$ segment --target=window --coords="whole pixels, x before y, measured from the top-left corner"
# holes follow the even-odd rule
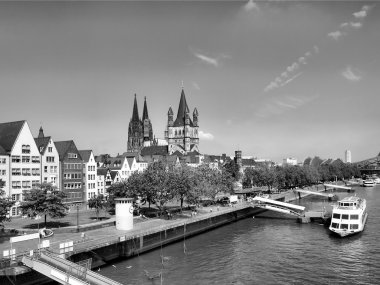
[[[40,163],[40,157],[38,156],[32,156],[32,163]]]
[[[44,166],[44,173],[47,173],[48,171],[48,166]]]
[[[353,220],[358,220],[359,218],[359,216],[357,215],[350,215],[350,219]]]
[[[27,189],[31,188],[31,182],[29,181],[23,181],[22,183],[22,187]]]
[[[29,163],[30,161],[30,156],[22,156],[22,162],[25,163]]]
[[[348,229],[348,224],[341,224],[341,229]]]
[[[347,220],[349,219],[349,215],[347,214],[342,214],[342,219]]]
[[[25,154],[29,154],[30,152],[30,145],[22,145],[22,153]]]
[[[15,189],[21,188],[21,181],[12,181],[12,188]]]
[[[37,168],[33,168],[32,171],[32,175],[35,176],[39,176],[40,174],[40,170]]]
[[[21,175],[21,169],[19,168],[12,168],[12,175]]]
[[[6,158],[0,158],[0,164],[5,164],[6,162]]]
[[[34,187],[32,188],[37,187],[38,183],[39,184],[41,183],[37,180],[33,180],[32,183],[32,187]]]
[[[22,171],[22,175],[25,176],[30,176],[31,174],[31,170],[27,168],[23,168]]]
[[[350,227],[350,229],[358,229],[358,224],[351,224]]]
[[[334,219],[340,219],[340,214],[334,213],[333,216]]]
[[[46,158],[46,162],[54,162],[54,157],[48,156]]]
[[[20,163],[21,161],[21,157],[19,156],[12,156],[12,163]]]
[[[48,152],[52,153],[50,152],[52,152],[52,147],[48,147]]]
[[[0,173],[0,175],[5,176],[6,174],[6,170],[1,170]]]
[[[68,158],[73,159],[73,158],[77,158],[77,154],[75,153],[68,153]]]

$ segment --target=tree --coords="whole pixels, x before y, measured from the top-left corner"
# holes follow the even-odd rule
[[[10,221],[9,212],[14,203],[9,197],[5,197],[5,192],[3,189],[5,183],[0,179],[0,226],[4,227],[3,222],[6,221]]]
[[[174,195],[174,196],[179,198],[180,202],[180,208],[182,212],[183,204],[184,200],[186,199],[188,200],[192,198],[191,190],[192,188],[192,176],[193,174],[191,169],[186,165],[184,164],[180,166],[182,167],[175,168],[171,170],[169,170],[169,175],[168,186],[170,190]]]
[[[103,195],[98,195],[88,200],[88,204],[89,208],[94,209],[95,209],[97,220],[99,220],[99,213],[103,208],[103,210],[107,209],[107,204],[108,204],[106,200],[105,200]]]
[[[46,228],[47,220],[47,215],[54,219],[59,218],[66,216],[68,208],[69,207],[63,204],[63,200],[66,196],[65,192],[60,191],[54,186],[49,183],[44,183],[42,184],[37,184],[36,187],[28,191],[23,192],[24,197],[24,201],[20,205],[21,210],[23,214],[33,218],[39,215],[44,215],[44,222]]]

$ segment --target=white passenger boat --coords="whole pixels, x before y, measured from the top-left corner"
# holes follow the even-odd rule
[[[364,230],[365,225],[368,215],[366,208],[366,200],[362,198],[355,196],[349,196],[351,197],[346,197],[338,202],[334,207],[332,213],[332,217],[330,226],[329,230],[343,237],[357,233],[358,233]]]
[[[367,180],[363,180],[362,185],[364,187],[371,187],[375,186],[376,183],[375,182],[373,179],[365,179]]]

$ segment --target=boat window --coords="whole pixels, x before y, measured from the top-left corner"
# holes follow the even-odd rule
[[[342,216],[338,213],[334,213],[333,216],[334,219],[340,219],[341,217]]]
[[[340,214],[336,213],[334,213],[333,216],[334,219],[340,219]]]
[[[341,224],[341,227],[339,228],[344,229],[348,229],[348,224]]]
[[[344,219],[348,220],[349,219],[349,215],[347,214],[342,214],[342,219]]]
[[[358,229],[358,224],[351,224],[350,227],[350,229]]]
[[[350,215],[350,219],[353,220],[358,220],[359,219],[359,215]]]
[[[339,228],[339,223],[332,223],[331,226],[333,228]]]

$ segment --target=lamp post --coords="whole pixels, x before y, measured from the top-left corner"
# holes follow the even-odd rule
[[[79,204],[76,204],[77,214],[77,232],[79,232]]]

